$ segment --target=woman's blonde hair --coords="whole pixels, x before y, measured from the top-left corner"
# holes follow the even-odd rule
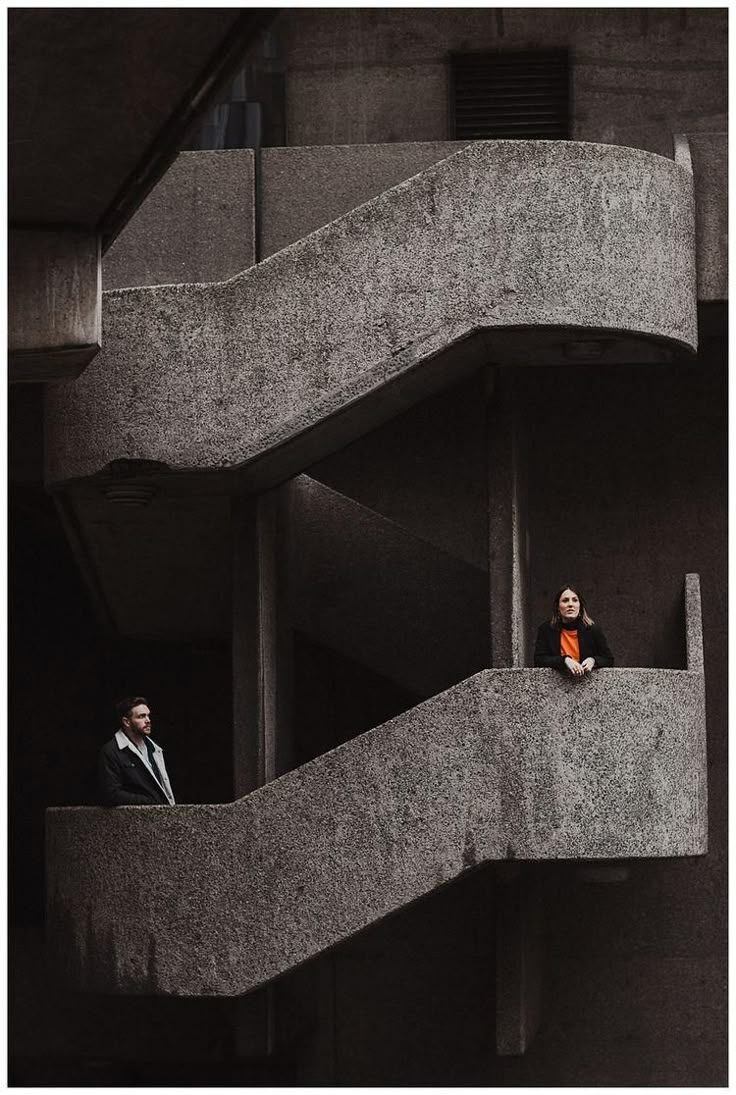
[[[553,603],[553,610],[550,625],[555,628],[561,627],[561,616],[559,610],[559,599],[566,590],[570,590],[578,597],[580,605],[580,613],[579,617],[584,627],[589,627],[595,622],[587,613],[584,598],[572,584],[568,583],[561,586],[555,595]]]

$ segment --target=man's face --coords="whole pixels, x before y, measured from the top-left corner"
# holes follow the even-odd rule
[[[132,708],[127,716],[123,717],[122,721],[124,729],[129,729],[141,736],[145,736],[150,735],[151,729],[151,722],[150,711],[147,705],[143,704],[139,704]]]

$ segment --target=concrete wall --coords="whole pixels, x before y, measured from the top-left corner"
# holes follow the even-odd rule
[[[464,142],[439,141],[425,143],[417,142],[388,145],[358,144],[325,147],[303,147],[267,148],[262,151],[262,257],[266,257],[448,156],[464,147]]]
[[[727,17],[725,9],[484,9],[300,10],[284,21],[287,104],[287,139],[289,145],[323,145],[446,140],[452,136],[448,127],[449,79],[448,55],[452,51],[570,48],[572,58],[573,138],[634,146],[670,155],[672,132],[725,130],[727,104],[725,90]]]
[[[295,628],[387,678],[418,696],[428,697],[490,665],[487,622],[488,586],[487,572],[448,555],[371,510],[303,475],[295,480],[290,520],[294,547],[289,567],[293,595],[291,609]]]
[[[221,281],[236,275],[255,261],[255,214],[254,155],[251,150],[182,152],[105,254],[102,269],[103,289],[173,283]]]
[[[426,400],[310,468],[310,475],[452,556],[486,572],[488,568],[486,442],[485,437],[487,396],[482,379],[473,378]]]
[[[378,1085],[392,1088],[401,1085],[476,1085],[484,1088],[493,1082],[498,1063],[494,1053],[495,966],[493,950],[493,920],[497,887],[493,869],[471,872],[449,888],[358,935],[355,940],[280,980],[276,990],[279,1044],[298,1047],[291,1083],[303,1085]]]
[[[728,141],[726,133],[689,134],[688,141],[692,162],[696,195],[696,229],[698,260],[698,299],[704,301],[722,301],[728,298]]]

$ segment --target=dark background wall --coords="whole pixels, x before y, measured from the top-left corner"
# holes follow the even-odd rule
[[[672,156],[672,133],[726,130],[727,9],[563,9],[463,8],[407,10],[398,9],[305,9],[290,13],[284,29],[287,111],[287,145],[330,145],[408,141],[443,141],[449,137],[449,51],[569,48],[572,54],[573,139],[628,145]]]

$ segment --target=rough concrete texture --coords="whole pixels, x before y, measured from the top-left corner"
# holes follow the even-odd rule
[[[100,342],[100,328],[99,239],[95,232],[43,230],[14,230],[9,233],[9,272],[12,279],[13,291],[9,299],[9,347],[11,351],[58,347],[71,347]]]
[[[704,661],[702,615],[700,580],[698,574],[686,574],[685,579],[685,611],[686,633],[686,655],[688,672],[704,673]]]
[[[249,148],[229,151],[182,152],[105,254],[102,273],[104,289],[188,282],[222,281],[237,274],[255,262],[254,183],[254,153]]]
[[[77,375],[99,350],[101,335],[100,244],[97,233],[80,231],[15,229],[9,233],[9,255],[8,342],[10,353],[10,377],[15,381],[70,379]]]
[[[339,651],[410,691],[418,698],[435,694],[488,665],[488,572],[457,559],[368,508],[304,475],[293,481],[290,521],[291,550],[288,567],[293,597],[291,603],[292,625],[307,636]]]
[[[696,194],[696,220],[698,299],[704,301],[726,300],[728,296],[728,139],[725,133],[696,133],[688,134]]]
[[[327,9],[290,11],[285,26],[288,137],[292,145],[323,145],[443,140],[451,137],[449,60],[451,52],[570,49],[572,135],[575,139],[633,146],[670,156],[672,132],[725,130],[728,110],[726,89],[728,12],[724,9],[565,9],[551,8]]]
[[[382,401],[395,400],[384,418],[401,409],[401,379],[422,377],[432,359],[477,333],[513,327],[574,327],[620,331],[694,349],[696,328],[692,177],[671,161],[632,149],[564,142],[501,142],[475,143],[226,283],[118,291],[105,295],[104,352],[70,392],[49,391],[47,405],[47,478],[50,483],[95,473],[115,458],[148,458],[176,468],[236,467],[301,439],[313,446],[338,415],[347,423],[340,444],[376,423],[370,416]],[[306,466],[305,452],[296,452],[283,477]]]
[[[703,855],[707,845],[705,718],[702,673],[640,669],[602,670],[578,684],[548,670],[486,670],[229,805],[100,809],[78,808],[47,811],[48,932],[55,956],[70,978],[89,991],[228,996],[245,993],[477,866],[491,860],[680,856]]]
[[[262,222],[262,256],[267,257],[397,184],[411,177],[466,146],[467,142],[438,141],[434,142],[407,142],[388,144],[351,144],[326,146],[265,148],[261,152]]]

